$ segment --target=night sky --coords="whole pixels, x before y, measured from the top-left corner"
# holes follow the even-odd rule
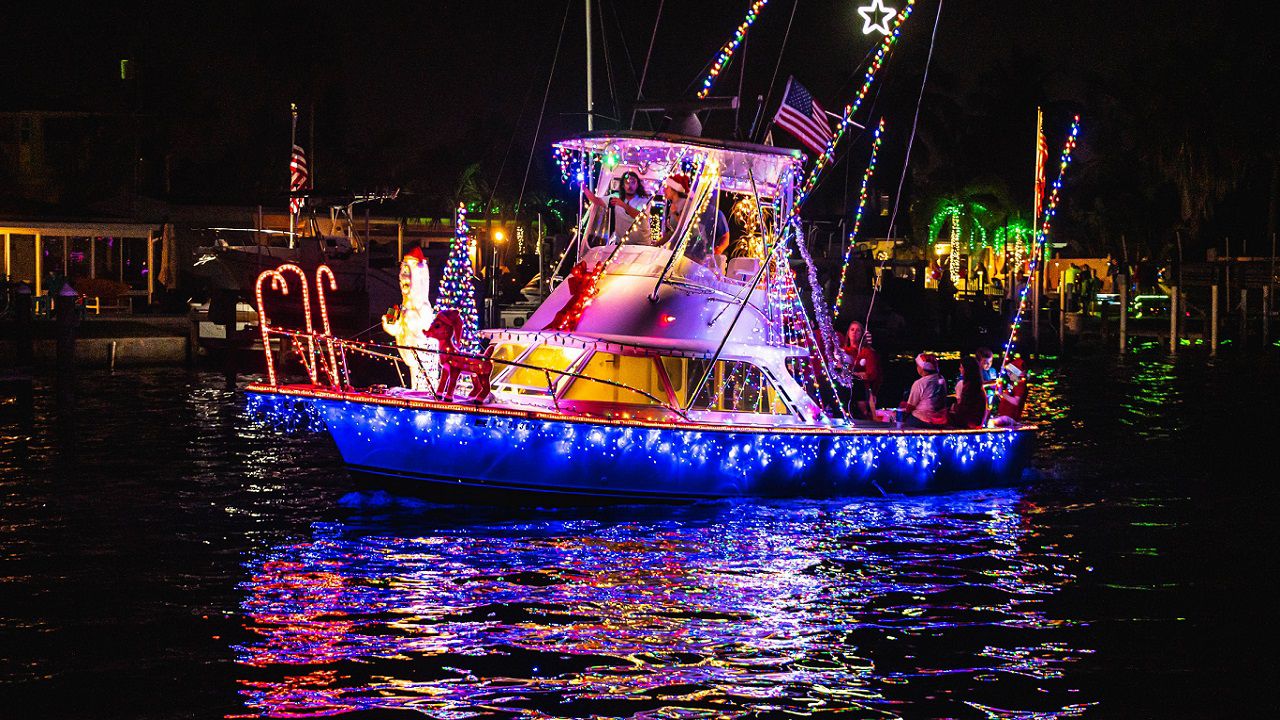
[[[5,66],[0,74],[0,110],[65,109],[135,111],[154,119],[158,139],[141,153],[170,154],[174,196],[251,200],[283,190],[289,140],[288,102],[300,103],[299,138],[312,152],[318,186],[349,189],[399,185],[429,208],[452,194],[462,168],[476,162],[504,196],[518,193],[567,4],[548,1],[531,3],[427,2],[359,5],[326,3],[98,4],[73,13],[49,3],[7,7]],[[1086,114],[1082,154],[1087,157],[1100,88],[1156,118],[1206,112],[1196,139],[1208,143],[1236,131],[1229,123],[1258,123],[1222,105],[1274,96],[1274,74],[1257,72],[1273,55],[1265,24],[1242,21],[1239,14],[1181,0],[1156,4],[1089,2],[944,2],[921,127],[911,166],[919,173],[945,161],[955,184],[986,175],[1002,177],[1018,193],[1028,194],[1035,105],[1046,105],[1050,136],[1061,135],[1072,112]],[[850,97],[876,39],[862,34],[857,0],[804,0],[799,2],[766,117],[772,114],[788,74],[795,74],[829,110],[838,110]],[[664,5],[644,94],[650,98],[688,97],[748,6],[746,2],[672,2]],[[659,2],[599,0],[595,13],[597,129],[626,126]],[[885,176],[899,174],[938,2],[921,0],[859,121],[883,114],[889,118]],[[528,189],[562,193],[549,161],[549,142],[584,129],[583,0],[571,0]],[[772,0],[751,32],[746,49],[741,127],[749,126],[757,97],[767,92],[795,0]],[[839,213],[845,176],[835,170],[816,209]],[[735,94],[743,59],[741,50],[714,94]],[[729,135],[735,119],[730,112],[707,119],[706,135]],[[119,80],[119,60],[133,59],[136,81]],[[1177,96],[1184,71],[1201,75]],[[971,116],[966,131],[945,117]],[[776,133],[778,144],[795,144],[784,133]]]

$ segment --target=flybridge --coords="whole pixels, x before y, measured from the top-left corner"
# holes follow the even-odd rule
[[[646,178],[662,178],[679,168],[681,161],[704,158],[718,167],[721,191],[750,194],[754,191],[762,198],[774,198],[782,196],[794,182],[805,156],[798,150],[770,146],[661,133],[625,132],[592,133],[559,142],[554,145],[558,153],[585,153],[610,162],[635,168]]]

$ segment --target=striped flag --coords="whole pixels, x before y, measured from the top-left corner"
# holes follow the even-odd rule
[[[291,195],[307,188],[308,170],[304,149],[295,143],[292,147],[292,154],[290,164],[290,189]],[[290,197],[290,210],[292,215],[298,215],[306,199],[299,197]]]
[[[1039,110],[1038,113],[1037,144],[1035,167],[1034,208],[1034,217],[1038,219],[1041,213],[1045,189],[1045,169],[1048,159],[1048,148],[1039,117]]]
[[[824,111],[808,91],[791,77],[788,81],[783,100],[774,118],[774,123],[792,134],[807,148],[819,154],[825,151],[827,143],[833,136]]]

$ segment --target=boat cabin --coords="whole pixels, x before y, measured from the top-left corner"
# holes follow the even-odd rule
[[[557,157],[570,180],[601,198],[616,196],[625,172],[638,174],[645,194],[636,204],[644,233],[623,226],[630,215],[613,212],[614,206],[582,199],[576,242],[567,250],[561,266],[573,268],[520,329],[483,330],[493,346],[492,387],[497,404],[596,417],[758,425],[814,424],[823,412],[796,376],[809,364],[809,350],[795,341],[780,301],[794,302],[794,286],[779,285],[789,271],[769,248],[782,229],[779,208],[788,207],[802,158],[798,152],[777,148],[662,135],[614,134],[586,136],[556,144]],[[734,215],[739,235],[724,253],[695,257],[688,249],[700,231],[698,218],[709,214],[708,208]],[[672,174],[688,179],[686,198],[661,189]]]

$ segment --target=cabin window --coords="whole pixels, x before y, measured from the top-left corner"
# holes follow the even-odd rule
[[[553,388],[557,386],[564,375],[556,371],[566,371],[584,354],[584,349],[544,344],[533,349],[520,363],[535,367],[516,367],[502,382],[507,385],[526,387],[544,392],[548,389],[547,374],[543,369],[549,370]]]
[[[491,374],[491,380],[496,382],[500,375],[513,367],[508,362],[517,360],[525,351],[528,347],[528,343],[503,342],[496,345],[491,355],[493,366]]]
[[[688,398],[687,369],[688,358],[661,356],[660,360],[670,383],[672,391],[676,404],[682,408],[686,407]]]
[[[562,398],[568,400],[594,401],[644,405],[656,405],[654,399],[628,388],[640,390],[662,401],[667,397],[665,387],[659,374],[657,363],[653,358],[622,355],[600,351],[596,351],[579,374],[585,377],[575,378]],[[596,382],[585,378],[591,378],[610,382]],[[609,383],[618,383],[628,387],[620,387]]]
[[[749,363],[730,360],[719,360],[689,408],[696,410],[782,415],[790,414],[773,384],[760,368]],[[690,386],[696,385],[706,371],[708,359],[692,359],[686,361],[687,373],[685,382]]]

